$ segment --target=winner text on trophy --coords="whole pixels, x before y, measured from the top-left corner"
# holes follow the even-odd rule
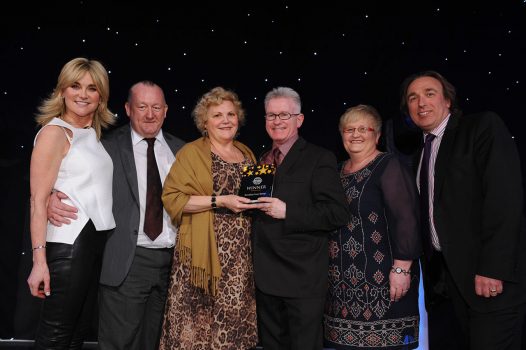
[[[256,203],[259,197],[272,197],[272,191],[274,175],[276,168],[274,164],[259,164],[261,165],[246,166],[243,168],[242,173],[241,183],[238,195],[249,199],[254,203]]]

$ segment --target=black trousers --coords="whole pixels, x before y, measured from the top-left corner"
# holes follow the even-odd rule
[[[91,325],[91,319],[96,307],[97,294],[103,250],[106,241],[107,231],[97,231],[90,219],[73,244],[69,244],[48,242],[46,252],[47,262],[50,274],[51,295],[45,298],[42,305],[40,318],[35,339],[35,349],[81,349],[85,337]]]
[[[265,294],[256,288],[256,295],[258,319],[258,329],[262,345],[264,349],[278,350],[321,350],[323,347],[323,334],[322,330],[323,312],[325,300],[325,296],[312,298],[292,298],[282,297]]]
[[[426,305],[428,315],[429,345],[431,350],[439,349],[458,350],[470,349],[475,350],[521,350],[522,327],[526,310],[526,304],[519,305],[496,311],[488,312],[478,312],[469,307],[461,295],[454,282],[442,254],[434,251],[431,261],[423,262],[424,272],[424,282]]]
[[[122,284],[116,287],[100,284],[99,309],[99,333],[98,344],[100,350],[154,350],[158,349],[166,301],[173,254],[173,248],[167,249],[148,249],[138,246],[129,272]]]

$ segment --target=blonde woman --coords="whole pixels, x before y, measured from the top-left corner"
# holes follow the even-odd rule
[[[340,164],[340,179],[346,195],[350,213],[347,224],[329,236],[329,280],[324,319],[324,334],[327,347],[342,350],[375,349],[390,349],[406,350],[418,347],[418,330],[419,320],[418,299],[419,271],[418,258],[421,253],[418,214],[418,195],[410,170],[393,154],[381,152],[377,147],[381,131],[382,119],[374,107],[367,105],[358,105],[347,110],[340,118],[339,129],[344,147],[350,157]]]
[[[234,139],[244,120],[244,113],[237,95],[218,86],[202,96],[193,112],[196,126],[204,136],[184,146],[176,155],[176,160],[165,181],[163,193],[163,203],[172,220],[179,228],[162,333],[160,349],[249,349],[257,344],[256,310],[250,237],[251,219],[242,212],[253,207],[246,198],[237,196],[243,166],[254,164],[255,158],[250,149]]]
[[[40,105],[37,121],[41,128],[35,138],[30,167],[31,216],[30,225],[33,259],[33,266],[28,281],[31,295],[44,299],[35,340],[36,349],[80,349],[89,326],[91,314],[96,299],[101,260],[107,231],[115,227],[112,211],[112,184],[113,168],[112,161],[100,142],[101,130],[114,122],[114,115],[108,110],[109,84],[108,74],[100,62],[76,57],[64,65],[58,78],[57,84],[51,95]],[[70,224],[57,227],[47,223],[47,204],[51,192],[56,190],[65,193],[69,198],[68,203],[78,208],[77,219]]]

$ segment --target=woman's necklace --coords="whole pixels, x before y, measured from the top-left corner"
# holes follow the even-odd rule
[[[243,159],[241,152],[237,150],[238,149],[234,147],[234,148],[230,150],[227,150],[219,149],[215,144],[211,142],[211,147],[212,151],[225,161],[231,163],[237,163],[242,161]]]
[[[62,115],[58,117],[58,118],[63,120],[76,128],[83,129],[88,129],[92,127],[92,119],[88,120],[87,122],[82,120],[84,123],[80,123],[76,121],[70,120],[63,115]]]

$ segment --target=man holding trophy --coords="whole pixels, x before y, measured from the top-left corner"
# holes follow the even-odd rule
[[[288,87],[278,87],[269,92],[265,99],[266,130],[273,142],[272,149],[262,156],[260,168],[247,169],[243,197],[249,192],[266,192],[256,200],[255,208],[259,209],[254,218],[252,226],[253,256],[259,331],[263,347],[267,349],[287,348],[322,349],[322,322],[328,274],[328,233],[347,223],[348,215],[347,202],[338,176],[335,156],[327,150],[309,143],[298,135],[298,130],[305,119],[301,111],[301,101],[297,92]],[[258,171],[263,172],[257,176],[248,173]]]

